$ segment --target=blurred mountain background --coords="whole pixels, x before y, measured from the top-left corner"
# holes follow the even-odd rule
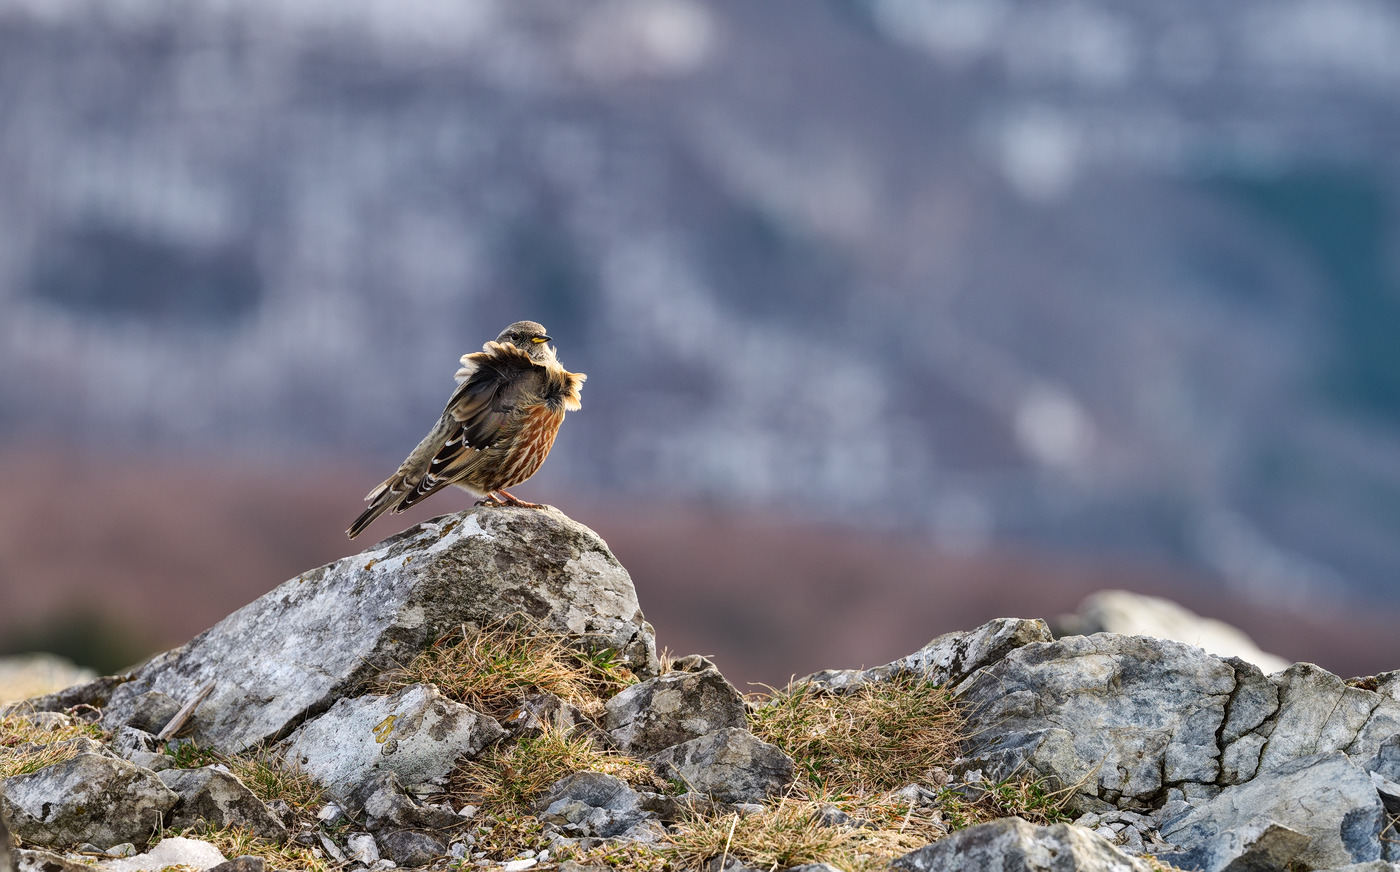
[[[0,651],[48,648],[108,670],[184,639],[299,571],[360,549],[342,538],[363,493],[389,473],[441,412],[458,358],[521,317],[545,323],[566,366],[591,377],[548,462],[520,495],[557,504],[604,535],[633,574],[662,645],[714,655],[735,679],[779,683],[795,672],[883,663],[942,633],[1001,615],[1052,616],[1107,585],[1163,594],[1242,627],[1275,653],[1356,674],[1400,666],[1400,278],[1400,5],[1362,0],[1113,0],[588,0],[296,0],[0,0]],[[366,539],[471,502],[439,495],[415,516],[381,519]]]

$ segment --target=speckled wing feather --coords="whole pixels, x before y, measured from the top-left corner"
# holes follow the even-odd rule
[[[491,445],[500,435],[516,405],[544,378],[545,368],[531,359],[527,353],[512,345],[488,341],[482,351],[462,356],[457,378],[459,383],[436,425],[403,462],[397,472],[365,496],[370,504],[347,531],[352,538],[385,511],[402,511],[452,482],[474,458],[478,451]]]

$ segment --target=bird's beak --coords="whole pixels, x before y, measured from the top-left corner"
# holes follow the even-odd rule
[[[552,337],[546,335],[540,336],[532,337],[532,343],[539,344],[547,342],[552,341]]]

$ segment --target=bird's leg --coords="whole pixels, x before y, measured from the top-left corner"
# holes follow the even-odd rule
[[[501,504],[516,507],[538,509],[547,508],[544,505],[520,500],[503,489],[497,489],[496,493],[498,493],[502,499]]]

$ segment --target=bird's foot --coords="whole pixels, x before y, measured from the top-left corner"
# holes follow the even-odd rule
[[[542,509],[547,507],[545,505],[521,500],[515,497],[505,490],[499,489],[494,493],[499,495],[499,501],[496,505],[502,505],[521,508]]]

